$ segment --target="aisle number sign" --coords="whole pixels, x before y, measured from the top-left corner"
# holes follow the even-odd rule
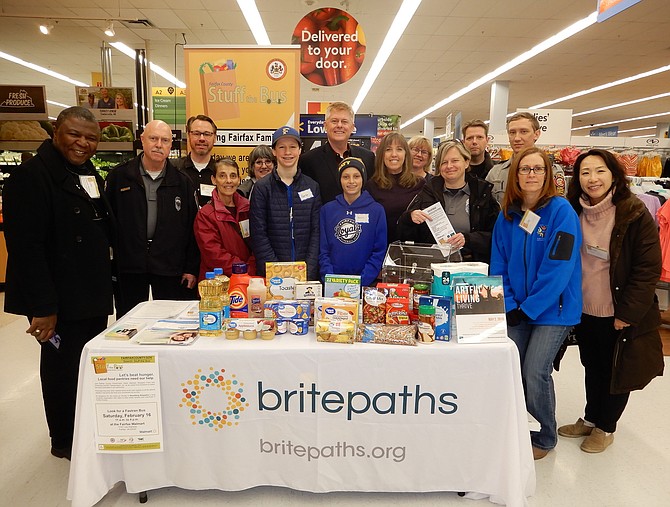
[[[153,120],[162,120],[171,125],[182,125],[186,123],[186,89],[169,86],[170,87],[152,87],[152,98]]]
[[[217,136],[213,153],[236,161],[244,174],[247,169],[248,155],[257,144],[271,144],[271,135],[278,128],[285,125],[297,128],[299,120],[300,62],[299,46],[275,45],[269,46],[184,46],[187,90],[186,101],[186,117],[201,114],[211,117],[218,127]]]

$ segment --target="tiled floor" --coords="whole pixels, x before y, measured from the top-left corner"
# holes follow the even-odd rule
[[[603,454],[589,455],[579,450],[579,439],[560,439],[557,449],[536,463],[537,479],[536,494],[527,501],[531,507],[571,506],[624,507],[636,506],[658,507],[670,505],[670,368],[668,374],[655,380],[643,391],[634,393],[617,431],[614,444]],[[23,507],[57,507],[71,505],[66,499],[69,462],[50,456],[46,424],[44,420],[38,373],[38,345],[24,331],[28,327],[25,319],[0,313],[0,341],[3,361],[0,370],[0,418],[2,425],[0,436],[0,506]],[[262,487],[242,492],[190,491],[168,488],[150,492],[148,506],[222,505],[263,506],[436,505],[481,506],[492,505],[486,500],[474,501],[458,497],[455,493],[405,494],[313,494],[272,487]],[[557,415],[559,424],[571,423],[582,414],[583,397],[582,372],[576,347],[570,347],[559,372],[554,375],[558,402]],[[97,505],[104,506],[137,506],[137,496],[125,493],[124,484],[119,484]]]

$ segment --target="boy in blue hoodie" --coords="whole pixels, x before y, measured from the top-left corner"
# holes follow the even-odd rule
[[[381,204],[377,203],[367,191],[362,190],[365,183],[366,173],[365,165],[361,159],[353,157],[347,157],[338,165],[339,181],[343,191],[334,200],[324,205],[320,215],[320,242],[319,265],[322,279],[328,274],[342,274],[361,275],[362,286],[370,286],[380,273],[387,246],[386,218],[384,209]]]

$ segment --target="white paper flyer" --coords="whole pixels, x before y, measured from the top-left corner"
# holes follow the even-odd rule
[[[449,256],[454,251],[447,241],[447,239],[455,235],[456,232],[448,218],[444,209],[440,203],[436,201],[436,203],[422,210],[422,211],[430,216],[432,220],[425,220],[435,240],[437,245],[445,256]]]
[[[160,385],[157,357],[150,355],[97,356],[89,353],[88,363],[95,371],[93,391],[96,421],[95,432],[97,453],[118,453],[161,452],[163,448],[163,438],[161,420]]]

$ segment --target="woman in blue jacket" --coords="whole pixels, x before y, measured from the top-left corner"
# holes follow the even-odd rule
[[[581,231],[578,218],[568,201],[558,196],[553,178],[546,176],[552,166],[548,156],[537,147],[525,149],[513,162],[508,175],[507,188],[493,233],[490,274],[503,276],[508,333],[519,349],[527,409],[541,425],[541,431],[531,433],[534,459],[542,459],[558,443],[555,413],[555,396],[551,374],[553,361],[570,328],[579,322],[582,308],[580,247],[581,243]]]
[[[372,285],[381,269],[386,250],[387,233],[385,211],[382,205],[376,202],[368,192],[362,189],[365,182],[365,164],[360,158],[350,157],[344,159],[338,166],[342,194],[337,195],[335,200],[323,205],[320,216],[320,248],[319,261],[321,278],[328,274],[343,274],[360,275],[362,286]]]

